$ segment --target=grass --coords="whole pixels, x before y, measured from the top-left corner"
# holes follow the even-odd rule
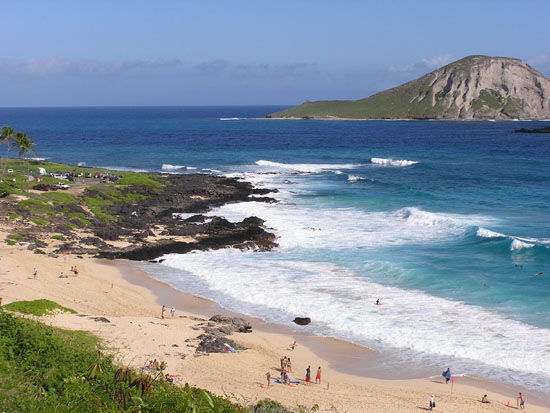
[[[12,240],[21,240],[23,237],[21,235],[17,234],[12,234],[8,235],[8,238]]]
[[[10,240],[8,242],[7,240],[7,244],[10,246],[12,246],[16,245],[16,241]]]
[[[41,226],[45,226],[48,225],[48,221],[42,220],[44,219],[34,218],[30,218],[29,220],[37,225]]]
[[[33,214],[38,215],[55,215],[55,214],[51,207],[46,200],[42,199],[28,199],[26,200],[19,201],[18,206],[29,211]]]
[[[14,212],[9,212],[9,214],[8,215],[10,220],[14,220],[19,218],[22,216]]]
[[[42,197],[52,202],[57,205],[71,205],[78,204],[78,200],[72,195],[67,193],[55,192],[49,192],[51,193],[46,193],[42,194]]]
[[[38,299],[40,300],[26,301],[19,301],[13,302],[4,306],[5,309],[12,311],[38,316],[49,315],[55,313],[56,311],[67,312],[74,314],[77,312],[69,308],[64,307],[52,301],[44,299]]]
[[[162,183],[157,180],[151,175],[146,174],[142,173],[128,172],[124,172],[124,178],[119,179],[116,183],[118,185],[141,185],[152,186],[158,189],[162,187]]]
[[[63,241],[65,238],[61,235],[56,234],[56,235],[51,236],[51,239]]]
[[[86,332],[64,330],[51,327],[35,321],[16,317],[0,308],[0,403],[3,411],[12,412],[21,411],[90,412],[218,412],[235,413],[249,411],[225,399],[217,397],[204,390],[188,386],[181,388],[165,381],[161,375],[151,376],[114,365],[111,357],[102,355],[98,338]]]

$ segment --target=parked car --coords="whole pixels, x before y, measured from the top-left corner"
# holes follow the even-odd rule
[[[54,190],[59,189],[65,190],[69,189],[69,185],[62,183],[55,183],[50,185],[50,188]]]
[[[8,173],[13,173],[14,171],[14,170],[10,168],[8,169],[7,170]]]
[[[49,191],[51,189],[50,186],[51,185],[43,184],[38,184],[33,187],[33,189],[43,191]]]

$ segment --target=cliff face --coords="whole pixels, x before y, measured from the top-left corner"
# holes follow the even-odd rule
[[[440,68],[416,80],[358,101],[331,101],[307,102],[297,107],[271,115],[275,117],[302,117],[375,119],[495,119],[501,120],[514,119],[550,119],[550,80],[520,60],[510,58],[479,56],[470,56]]]

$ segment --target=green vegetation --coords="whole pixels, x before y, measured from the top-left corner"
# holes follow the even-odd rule
[[[12,240],[21,240],[23,237],[21,235],[17,234],[12,234],[8,235],[8,238]]]
[[[37,299],[39,300],[27,301],[19,301],[13,302],[2,307],[8,310],[22,313],[27,314],[31,314],[37,316],[49,315],[54,313],[58,311],[71,313],[76,314],[76,311],[62,306],[52,301],[44,299]]]
[[[18,203],[18,207],[29,210],[32,214],[37,215],[49,215],[51,216],[55,214],[48,202],[44,199],[26,199],[28,200],[23,200]]]
[[[16,244],[16,242],[12,240],[8,240],[10,241],[7,241],[7,244],[11,246],[17,245]]]
[[[8,215],[10,220],[14,220],[19,218],[22,216],[14,212],[9,212],[9,214]]]
[[[188,386],[181,388],[165,381],[160,373],[156,375],[147,375],[113,365],[112,357],[104,356],[98,349],[98,339],[86,332],[64,330],[47,326],[35,321],[16,317],[0,309],[0,403],[3,411],[106,412],[245,412],[244,408],[202,390]]]
[[[48,222],[42,219],[36,218],[30,218],[29,220],[37,225],[41,226],[45,226],[48,225]]]
[[[51,239],[63,241],[65,238],[61,235],[55,234],[57,235],[53,235],[51,238]]]
[[[147,174],[141,173],[129,172],[125,172],[124,177],[115,182],[118,185],[141,185],[152,186],[158,189],[162,187],[162,183],[157,180],[155,176]]]
[[[78,204],[78,200],[72,195],[67,193],[57,192],[48,192],[50,193],[46,193],[42,194],[42,197],[53,202],[54,204],[59,205],[71,205]]]

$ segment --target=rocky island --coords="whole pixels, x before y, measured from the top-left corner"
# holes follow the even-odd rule
[[[398,119],[493,120],[533,120],[550,119],[550,80],[542,74],[520,60],[514,58],[479,56],[469,56],[440,68],[417,79],[399,86],[356,101],[345,100],[306,102],[290,109],[268,115],[272,118],[338,119]]]

